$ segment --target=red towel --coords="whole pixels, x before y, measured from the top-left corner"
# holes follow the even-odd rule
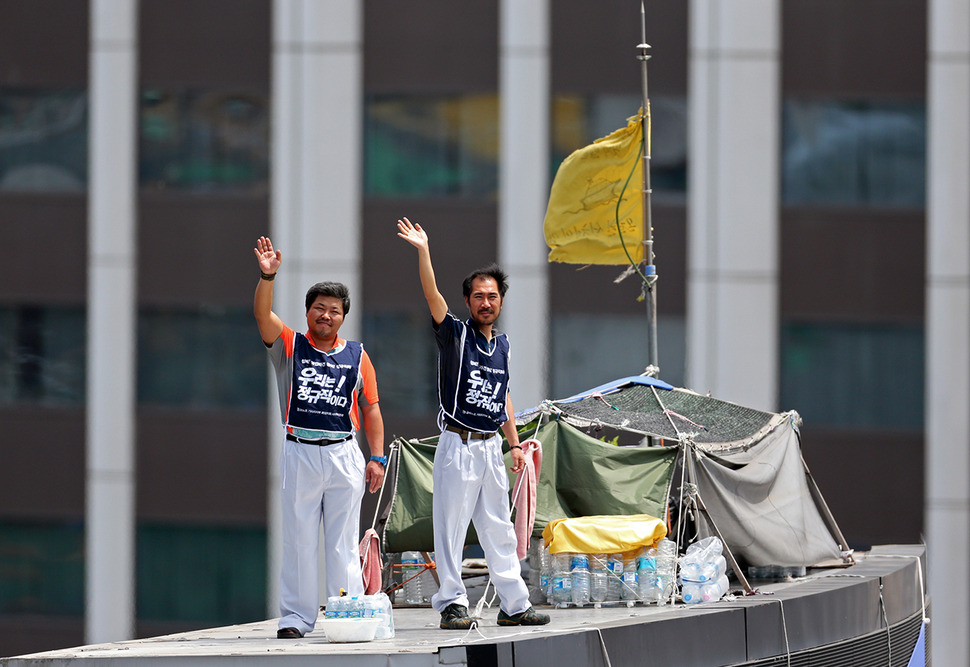
[[[516,511],[514,526],[517,539],[517,556],[519,560],[526,558],[530,539],[534,527],[536,508],[536,488],[541,468],[542,454],[540,441],[533,439],[520,442],[526,463],[525,468],[519,473],[514,486],[513,493]]]
[[[373,595],[382,589],[382,563],[378,533],[372,528],[366,531],[362,540],[359,545],[359,551],[361,559],[361,568],[365,595]]]

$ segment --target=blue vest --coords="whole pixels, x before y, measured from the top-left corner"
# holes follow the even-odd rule
[[[471,321],[461,322],[450,311],[435,331],[439,350],[438,369],[438,386],[441,411],[445,423],[465,429],[483,432],[496,432],[507,419],[506,400],[509,384],[509,343],[506,334],[493,330],[492,340],[488,342]]]
[[[343,433],[354,433],[354,426],[350,415],[354,404],[354,392],[358,383],[363,347],[359,342],[347,341],[343,349],[333,354],[328,354],[313,347],[305,335],[297,334],[294,339],[293,366],[293,375],[286,420],[287,425],[298,428]]]

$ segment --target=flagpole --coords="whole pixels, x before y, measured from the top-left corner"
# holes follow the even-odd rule
[[[648,90],[647,61],[652,57],[647,53],[651,46],[646,43],[645,10],[643,1],[641,0],[641,43],[637,46],[638,52],[637,58],[641,63],[642,89],[642,102],[643,114],[641,118],[643,142],[642,170],[643,178],[642,188],[643,268],[646,309],[648,324],[648,361],[647,374],[656,378],[659,374],[659,365],[657,331],[656,286],[658,276],[654,262],[652,216],[651,206],[652,200],[652,193],[650,175],[651,148],[650,143],[650,112]]]

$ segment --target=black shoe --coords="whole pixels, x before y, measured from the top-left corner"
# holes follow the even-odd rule
[[[468,615],[466,607],[455,603],[451,603],[441,612],[440,629],[447,629],[466,630],[471,627],[474,621]]]
[[[277,637],[279,639],[298,639],[304,636],[302,632],[295,628],[291,627],[283,628],[278,630]]]
[[[497,624],[503,626],[531,626],[544,625],[549,623],[550,619],[549,615],[537,613],[532,606],[519,614],[509,615],[500,609],[497,619]]]

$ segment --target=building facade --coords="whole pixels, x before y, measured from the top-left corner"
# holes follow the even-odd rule
[[[395,221],[405,215],[428,229],[441,291],[461,313],[460,280],[470,269],[497,259],[512,275],[502,326],[514,341],[513,399],[518,409],[645,369],[647,326],[635,276],[614,284],[622,268],[546,264],[541,220],[555,168],[570,152],[621,126],[640,107],[640,2],[380,0],[5,0],[0,3],[0,230],[6,240],[8,286],[0,297],[0,417],[5,465],[0,468],[0,655],[264,618],[276,608],[279,419],[250,305],[257,277],[251,247],[267,233],[285,253],[275,304],[286,322],[300,329],[305,287],[324,278],[347,282],[355,302],[343,333],[363,340],[376,365],[388,435],[424,436],[435,432],[435,351],[412,249],[396,237]],[[852,546],[930,540],[931,576],[935,533],[956,551],[970,548],[967,367],[968,181],[967,75],[970,16],[967,0],[662,1],[645,3],[653,131],[651,170],[662,379],[758,409],[800,411],[805,459]],[[934,651],[942,650],[944,632],[934,623]],[[958,606],[949,616],[958,626],[969,610]]]

